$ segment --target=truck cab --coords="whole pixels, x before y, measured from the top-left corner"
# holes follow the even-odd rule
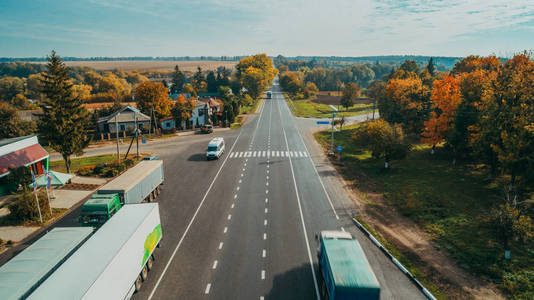
[[[79,222],[84,226],[88,226],[99,227],[112,217],[121,207],[121,203],[120,198],[118,194],[93,194],[90,199],[83,204],[81,214],[79,218]]]
[[[316,236],[319,243],[318,257],[319,269],[321,280],[321,295],[322,299],[336,300],[353,299],[359,299],[380,300],[380,286],[376,277],[361,247],[357,241],[353,239],[350,233],[342,231],[323,231]]]

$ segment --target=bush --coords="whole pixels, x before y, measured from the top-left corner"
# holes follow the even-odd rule
[[[77,174],[81,176],[90,176],[94,174],[95,172],[95,166],[86,166],[78,169]]]
[[[87,176],[110,177],[114,177],[118,175],[135,164],[137,160],[131,159],[125,159],[120,161],[122,163],[113,162],[101,164],[94,166],[88,166],[80,168],[77,172],[78,175],[83,176]]]
[[[28,221],[32,221],[39,220],[39,212],[36,204],[35,197],[33,193],[29,191],[24,191],[22,194],[18,195],[16,200],[8,206],[10,212],[10,216],[13,220],[21,222]],[[39,197],[39,204],[43,218],[43,220],[45,216],[49,216],[50,207],[49,206],[47,197],[45,193],[40,193]]]
[[[503,277],[503,285],[506,290],[511,294],[513,299],[534,299],[534,271],[530,270],[524,270],[522,271],[505,273]]]

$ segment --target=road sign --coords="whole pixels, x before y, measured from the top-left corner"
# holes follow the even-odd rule
[[[342,151],[342,146],[337,146],[337,151],[340,152]]]
[[[322,124],[327,125],[331,123],[328,121],[317,121],[317,125],[321,125]]]
[[[146,139],[142,139],[142,144],[146,144]]]
[[[338,111],[338,110],[335,106],[331,105],[329,105],[331,109],[332,108],[334,111]]]

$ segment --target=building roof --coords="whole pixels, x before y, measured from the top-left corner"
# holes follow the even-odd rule
[[[221,102],[214,98],[209,98],[208,102],[207,100],[209,106],[211,107],[216,106],[221,106],[222,104]]]
[[[167,120],[171,120],[174,118],[171,116],[167,116],[169,117],[165,117],[161,119],[160,118],[160,122],[167,121]]]
[[[128,110],[135,113],[137,116],[137,121],[139,122],[150,121],[150,117],[142,113],[137,109],[131,106],[125,106],[125,107],[118,111],[110,115],[105,117],[99,118],[98,123],[106,122],[109,123],[120,122],[118,123],[129,122],[135,122],[134,114],[125,112]],[[115,118],[118,114],[117,121]]]
[[[56,266],[82,243],[94,230],[90,227],[72,227],[68,228],[56,227],[31,245],[0,268],[0,299],[10,300],[20,299],[24,298],[55,270]]]
[[[9,171],[9,168],[17,168],[21,166],[26,166],[46,158],[50,155],[38,144],[33,144],[33,145],[14,151],[4,155],[0,156],[0,177],[7,175]]]
[[[10,144],[27,139],[37,136],[35,135],[27,135],[29,136],[25,136],[10,138],[0,140],[0,147]]]

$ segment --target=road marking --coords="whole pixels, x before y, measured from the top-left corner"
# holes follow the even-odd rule
[[[220,249],[218,250],[222,249],[223,245],[223,242],[220,242],[218,249]]]
[[[266,186],[269,186],[269,182],[266,182]]]
[[[233,152],[230,154],[230,158],[233,158],[236,153],[234,152]]]
[[[262,270],[261,273],[261,279],[264,280],[265,280],[265,270]]]
[[[266,176],[266,180],[269,180],[269,176]]]
[[[229,156],[226,156],[218,171],[212,181],[193,215],[179,241],[172,253],[169,259],[157,281],[148,298],[148,300],[151,300],[160,284],[162,279],[163,278],[171,263],[186,236],[189,231],[199,212],[204,202],[212,188],[221,171],[228,160]],[[243,131],[240,131],[233,144],[230,150],[231,153]]]
[[[264,300],[264,297],[262,296],[260,296],[260,300]]]
[[[243,152],[239,152],[239,157],[241,158],[243,154]]]
[[[268,208],[264,208],[266,209],[264,211],[266,215],[268,212]]]
[[[245,175],[242,173],[241,176],[242,177]]]
[[[269,170],[265,170],[267,171],[267,174],[269,174]]]
[[[268,222],[266,218],[264,221],[264,226],[267,226]]]
[[[211,286],[211,283],[208,283],[205,290],[205,294],[209,294]]]
[[[244,163],[244,167],[246,167],[247,163]]]
[[[266,151],[262,151],[262,157],[265,157],[266,155]]]
[[[248,158],[244,161],[247,162],[248,162]]]
[[[242,170],[244,173],[245,169],[245,168],[243,168]]]
[[[234,208],[234,204],[233,205],[232,203],[231,208]]]
[[[266,198],[265,201],[265,203],[268,203],[268,198]]]
[[[228,229],[228,227],[225,227],[223,231],[223,233],[226,233]]]
[[[237,199],[237,194],[235,194],[234,197],[234,199]]]
[[[263,239],[266,240],[267,239],[267,235],[265,232],[263,235]]]
[[[265,192],[267,195],[269,191],[267,190]]]
[[[344,233],[345,231],[345,230],[342,226],[341,229]]]
[[[262,252],[262,257],[265,258],[266,256],[266,251],[264,248]]]
[[[257,151],[254,151],[253,153],[253,157],[256,157]]]
[[[309,262],[312,273],[316,295],[317,300],[321,300],[316,276],[310,247],[306,228],[299,194],[294,171],[291,158],[289,160],[290,164],[290,168],[293,180],[299,211],[302,226],[308,254]],[[286,147],[289,151],[289,147],[285,130],[282,124],[282,129],[284,136]],[[281,119],[282,121],[281,111],[279,109]]]
[[[216,269],[217,265],[218,265],[218,261],[216,259],[213,264],[212,269]]]
[[[285,156],[288,157],[289,157],[289,151],[285,151]],[[288,147],[288,149],[289,149],[289,148]]]
[[[232,215],[230,213],[227,218],[229,221],[231,219]]]
[[[242,180],[240,178],[238,182],[241,184],[242,182]]]

